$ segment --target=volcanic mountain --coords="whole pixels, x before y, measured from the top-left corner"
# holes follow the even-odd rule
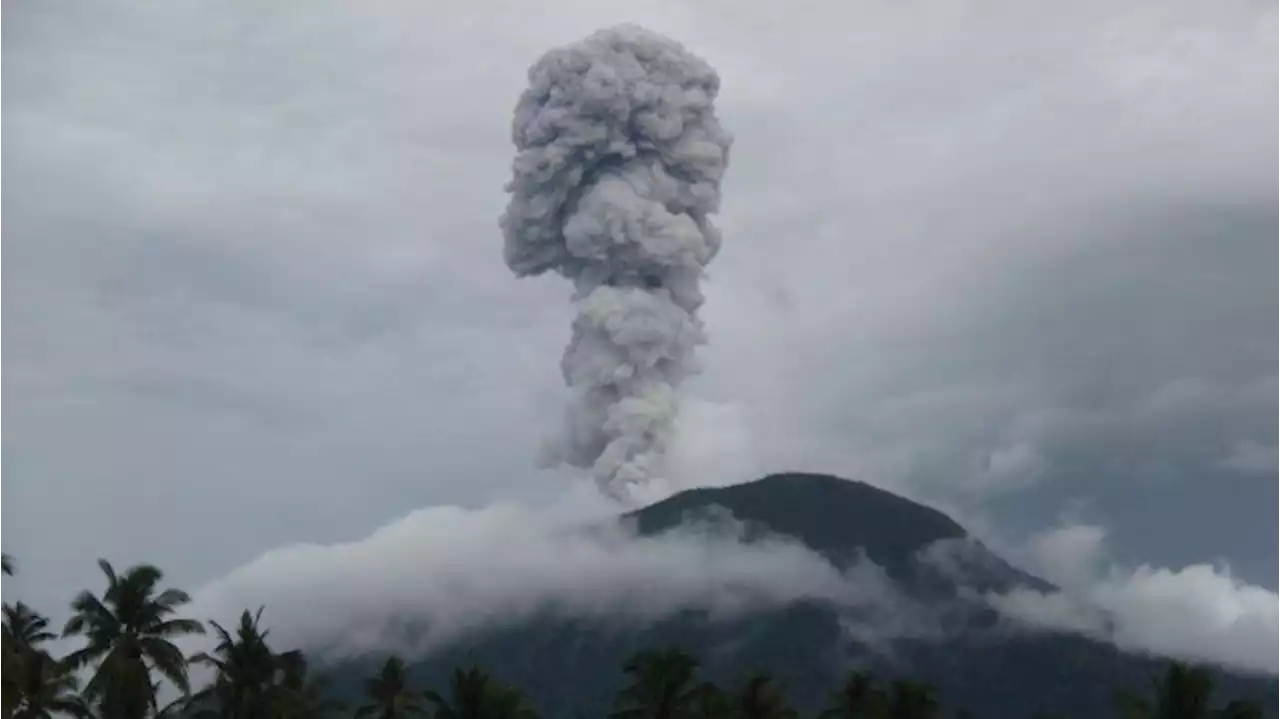
[[[679,647],[699,657],[703,677],[734,687],[753,671],[765,671],[783,683],[793,705],[806,716],[816,713],[852,668],[870,671],[881,679],[910,678],[934,684],[948,716],[961,707],[978,717],[1028,717],[1037,712],[1068,717],[1112,716],[1114,691],[1123,685],[1144,693],[1168,660],[1128,653],[1097,639],[1012,625],[982,600],[984,593],[1023,587],[1052,591],[1052,585],[1013,566],[982,545],[945,514],[866,484],[822,474],[776,474],[742,485],[686,491],[622,517],[642,535],[653,535],[712,516],[729,515],[744,526],[746,543],[780,535],[799,542],[840,568],[875,565],[896,589],[891,625],[821,603],[804,601],[727,620],[692,611],[640,627],[550,616],[478,634],[415,662],[412,673],[421,685],[444,686],[453,667],[476,664],[527,692],[545,717],[604,717],[624,680],[620,668],[630,655],[644,648]],[[1253,697],[1274,712],[1277,694],[1276,679],[1222,671],[1217,682],[1222,695]],[[337,675],[352,678],[347,690],[356,691],[355,677],[369,676],[377,662],[373,658],[344,665]]]

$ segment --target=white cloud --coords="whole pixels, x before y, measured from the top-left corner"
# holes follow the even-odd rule
[[[497,223],[511,159],[510,112],[538,53],[622,19],[669,33],[709,59],[724,76],[719,114],[737,139],[724,193],[725,246],[708,279],[706,373],[690,384],[668,488],[745,479],[778,469],[819,469],[870,480],[917,497],[983,507],[995,497],[1011,508],[998,521],[1048,519],[1023,499],[1085,498],[1117,514],[1141,506],[1155,517],[1134,525],[1174,556],[1243,556],[1273,572],[1275,551],[1253,537],[1275,527],[1262,481],[1205,499],[1186,490],[1236,471],[1218,464],[1240,438],[1275,436],[1275,225],[1274,6],[1243,1],[1082,2],[1056,12],[1010,0],[977,6],[930,0],[909,9],[874,3],[602,2],[340,3],[277,4],[106,2],[91,5],[54,1],[6,6],[6,41],[5,340],[5,547],[25,568],[5,589],[55,613],[77,589],[98,584],[93,556],[159,563],[179,586],[194,587],[273,547],[347,542],[417,507],[509,501],[543,506],[579,477],[532,470],[539,439],[560,421],[565,396],[557,366],[571,319],[563,282],[514,281],[501,263]],[[1159,516],[1193,501],[1196,512],[1233,518],[1165,529]],[[1165,386],[1201,388],[1155,402]],[[1147,491],[1153,479],[1181,491]]]
[[[838,606],[893,612],[892,587],[876,567],[860,565],[843,572],[799,544],[784,538],[742,544],[740,525],[729,517],[711,514],[677,530],[652,537],[637,537],[616,522],[600,500],[572,494],[542,511],[512,504],[494,504],[478,510],[438,506],[413,512],[358,541],[327,545],[303,544],[273,550],[195,592],[191,613],[224,621],[246,607],[266,606],[273,637],[283,646],[300,646],[336,653],[388,650],[417,654],[458,638],[470,630],[513,625],[544,611],[614,623],[644,623],[686,609],[704,609],[719,617],[733,617],[800,599],[824,600]],[[405,622],[422,632],[406,631]]]
[[[1038,536],[1030,543],[1028,557],[1043,575],[1060,586],[1061,592],[1045,592],[1023,589],[987,597],[1009,617],[1033,626],[1079,632],[1116,643],[1121,648],[1220,664],[1275,675],[1280,667],[1275,637],[1280,633],[1280,599],[1275,592],[1241,581],[1225,566],[1195,564],[1175,569],[1142,565],[1131,569],[1107,560],[1104,544],[1105,532],[1097,526],[1072,525]]]

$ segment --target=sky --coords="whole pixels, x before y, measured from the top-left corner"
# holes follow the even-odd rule
[[[3,545],[21,571],[3,590],[56,615],[76,590],[101,582],[94,559],[159,564],[173,583],[213,595],[262,562],[301,547],[350,546],[437,511],[488,520],[503,505],[556,516],[567,506],[603,511],[582,474],[535,468],[538,446],[559,423],[566,396],[558,366],[572,318],[567,283],[552,277],[516,280],[502,263],[499,218],[511,169],[511,111],[539,54],[615,22],[634,21],[680,40],[720,71],[719,119],[735,136],[719,219],[725,242],[705,281],[703,373],[686,384],[670,478],[656,490],[744,481],[774,470],[817,470],[861,479],[944,509],[985,541],[1049,575],[1089,568],[1074,594],[1103,604],[1196,596],[1167,616],[1247,616],[1275,627],[1277,576],[1277,335],[1276,10],[1274,3],[1191,0],[1075,3],[1055,9],[1011,0],[760,4],[687,2],[270,3],[147,2],[79,4],[56,0],[4,5],[3,226],[9,263],[3,267]],[[1274,669],[1275,659],[1220,635],[1186,641]]]

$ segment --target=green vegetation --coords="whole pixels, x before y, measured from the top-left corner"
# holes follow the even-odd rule
[[[108,561],[98,561],[107,583],[101,595],[85,590],[75,597],[62,637],[82,639],[83,645],[61,657],[52,656],[46,645],[56,638],[46,617],[21,602],[3,607],[3,714],[12,719],[83,717],[94,719],[345,719],[535,719],[539,716],[521,690],[497,680],[479,667],[455,670],[444,694],[416,686],[411,669],[397,656],[387,657],[375,675],[365,680],[358,705],[350,709],[336,698],[327,679],[309,674],[306,658],[299,650],[276,652],[268,642],[269,631],[259,627],[263,609],[243,611],[234,629],[179,616],[188,594],[162,585],[163,573],[151,565],[138,565],[118,574]],[[639,651],[621,667],[626,680],[607,719],[799,719],[801,715],[788,705],[787,688],[766,673],[753,673],[738,685],[724,688],[699,677],[699,662],[687,652],[670,648]],[[1121,719],[1250,719],[1264,716],[1261,706],[1236,698],[1218,709],[1212,706],[1213,675],[1205,668],[1173,661],[1143,694],[1124,688],[1116,692],[1115,715]],[[817,719],[936,719],[973,716],[962,710],[944,714],[941,700],[933,686],[904,677],[881,683],[869,673],[854,670],[832,694]],[[211,652],[186,657],[172,641],[185,635],[204,634],[206,623],[217,640]],[[192,692],[187,675],[190,666],[206,666],[214,672],[210,684]],[[163,682],[180,696],[162,708],[158,699]],[[2,570],[12,575],[13,561],[5,554]]]

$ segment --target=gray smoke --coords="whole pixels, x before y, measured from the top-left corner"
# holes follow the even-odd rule
[[[576,310],[572,339],[562,359],[562,372],[571,392],[563,433],[548,460],[591,469],[601,489],[619,498],[658,473],[673,433],[679,382],[694,371],[693,350],[706,338],[696,312],[704,300],[698,284],[722,240],[707,216],[718,209],[720,184],[732,139],[721,127],[712,108],[720,82],[713,68],[672,40],[639,27],[626,25],[600,31],[578,43],[546,53],[529,71],[530,87],[522,94],[515,111],[512,136],[518,151],[508,189],[512,196],[501,222],[505,240],[505,262],[520,277],[555,270],[573,281]]]

